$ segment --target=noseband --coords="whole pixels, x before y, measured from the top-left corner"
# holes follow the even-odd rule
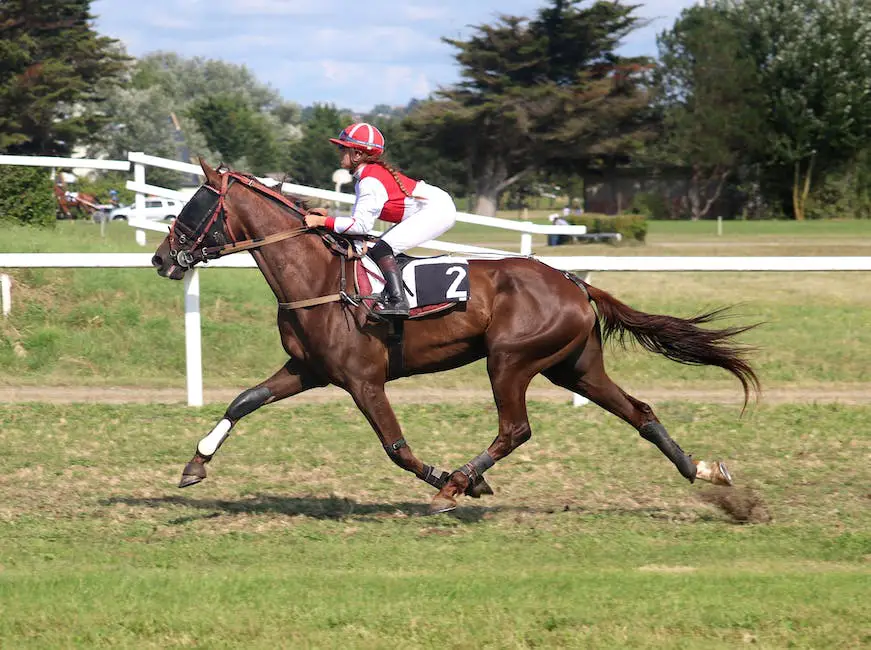
[[[253,177],[233,171],[221,172],[221,189],[217,190],[207,184],[202,185],[171,226],[169,234],[170,256],[182,268],[189,269],[199,262],[205,262],[233,253],[252,249],[298,236],[309,230],[305,226],[260,237],[240,241],[235,238],[227,220],[225,200],[229,189],[234,182],[241,182],[253,190],[284,205],[296,214],[300,219],[304,219],[305,212],[279,192],[262,185]],[[211,234],[212,239],[219,242],[229,239],[229,243],[222,243],[209,247],[202,245]],[[205,215],[195,214],[196,206],[201,203],[205,206]],[[218,195],[209,197],[206,192]]]

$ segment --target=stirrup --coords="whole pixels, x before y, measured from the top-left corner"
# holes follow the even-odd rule
[[[407,300],[403,300],[391,303],[387,297],[382,297],[374,311],[377,314],[385,316],[391,316],[408,317],[410,313],[410,307]]]

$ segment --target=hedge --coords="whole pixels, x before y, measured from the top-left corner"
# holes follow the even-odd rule
[[[600,215],[586,215],[573,216],[568,219],[572,225],[587,225],[587,232],[591,234],[604,233],[621,233],[624,242],[636,241],[641,243],[645,241],[647,230],[647,219],[644,215],[624,214],[614,216]]]
[[[0,165],[0,220],[46,227],[54,227],[56,223],[56,208],[49,168]]]

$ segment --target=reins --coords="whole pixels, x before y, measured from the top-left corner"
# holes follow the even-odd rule
[[[306,226],[297,228],[261,237],[231,242],[222,246],[208,247],[201,249],[205,260],[218,258],[225,255],[257,248],[301,235],[309,230]],[[222,185],[219,195],[219,201],[214,214],[219,215],[226,209],[224,204],[227,191],[234,180],[243,183],[250,188],[273,199],[278,201],[296,213],[304,221],[305,214],[299,207],[280,193],[258,183],[255,178],[232,171],[222,173]]]
[[[257,182],[255,178],[232,171],[222,172],[222,182],[218,200],[210,219],[194,246],[192,251],[180,251],[177,257],[180,263],[191,266],[198,261],[204,262],[238,252],[255,249],[271,244],[294,238],[311,231],[307,226],[290,229],[269,235],[232,242],[222,245],[202,248],[198,250],[196,248],[204,239],[209,230],[222,215],[226,215],[225,200],[227,192],[234,181],[243,183],[248,187],[280,203],[294,212],[304,221],[305,213],[296,204],[280,193]],[[334,302],[345,301],[357,307],[361,303],[344,290],[347,285],[346,265],[343,259],[341,266],[340,292],[314,298],[278,304],[280,309],[295,310]]]

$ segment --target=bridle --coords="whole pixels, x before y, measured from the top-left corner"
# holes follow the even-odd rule
[[[292,201],[280,193],[259,183],[254,177],[233,171],[221,172],[221,186],[219,190],[207,184],[201,186],[173,223],[169,232],[170,256],[178,266],[188,270],[196,264],[237,252],[253,249],[302,235],[310,230],[305,225],[262,237],[240,240],[236,239],[227,219],[225,201],[228,190],[236,182],[240,182],[261,194],[281,203],[303,220],[306,213]],[[205,246],[207,238],[217,243],[212,246]],[[204,214],[197,214],[200,207],[204,208]]]

